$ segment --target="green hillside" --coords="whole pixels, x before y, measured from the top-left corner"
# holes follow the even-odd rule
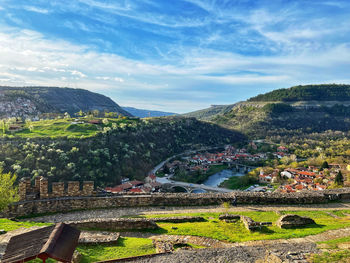
[[[188,113],[182,115],[188,117],[192,117],[197,118],[201,120],[210,120],[216,116],[224,114],[232,110],[232,108],[236,105],[234,104],[230,105],[213,105],[209,108]]]
[[[313,100],[318,101],[350,101],[350,85],[328,84],[322,84],[320,85],[311,85],[297,86],[286,89],[280,89],[269,92],[265,94],[261,94],[248,100],[252,102],[263,101],[291,101],[289,102],[298,101],[309,101]]]
[[[202,120],[210,121],[225,127],[239,131],[247,135],[251,138],[257,138],[289,136],[302,136],[306,134],[319,133],[327,131],[334,131],[347,132],[350,128],[350,85],[324,84],[326,85],[314,85],[298,86],[287,89],[281,89],[277,90],[251,98],[245,102],[241,102],[231,105],[210,108],[186,114],[188,116],[192,116]]]
[[[98,186],[113,185],[120,182],[121,177],[141,179],[157,164],[169,157],[189,149],[199,148],[205,146],[216,146],[231,143],[240,143],[246,138],[239,133],[214,124],[202,122],[193,118],[175,117],[161,117],[163,118],[137,119],[124,118],[120,119],[105,119],[103,123],[93,125],[88,123],[72,124],[72,119],[32,122],[32,130],[25,129],[8,134],[0,138],[0,167],[4,168],[4,172],[15,172],[19,178],[26,176],[33,178],[40,175],[47,176],[50,181],[89,180],[94,180]]]
[[[0,118],[11,117],[31,117],[38,116],[45,113],[63,113],[67,112],[72,115],[81,110],[85,112],[96,110],[103,112],[105,111],[116,112],[125,116],[131,116],[131,114],[124,110],[111,99],[103,95],[91,92],[87,90],[81,89],[50,87],[8,87],[0,86]]]

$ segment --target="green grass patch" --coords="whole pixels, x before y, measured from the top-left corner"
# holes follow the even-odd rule
[[[244,225],[239,221],[235,223],[226,223],[219,220],[218,217],[221,213],[212,213],[170,214],[148,215],[144,216],[147,218],[153,218],[177,216],[202,216],[208,221],[204,222],[170,223],[163,222],[165,223],[159,222],[160,229],[150,231],[153,233],[175,235],[187,235],[207,237],[230,242],[238,242],[254,240],[283,239],[302,237],[318,234],[327,231],[327,230],[338,229],[350,226],[350,221],[345,217],[338,219],[336,219],[330,216],[324,211],[283,211],[282,214],[296,214],[313,218],[317,224],[313,225],[309,225],[305,227],[290,229],[281,229],[275,225],[275,223],[279,217],[274,211],[260,212],[253,212],[238,212],[233,214],[245,215],[252,218],[253,220],[261,222],[272,222],[273,226],[263,227],[260,231],[250,232],[245,229]],[[176,229],[172,228],[176,224]]]
[[[144,238],[128,238],[119,238],[117,243],[113,245],[79,245],[77,249],[83,256],[81,263],[84,263],[100,261],[128,257],[136,256],[145,255],[156,253],[155,249],[152,244],[152,240]]]
[[[6,231],[10,231],[15,230],[22,227],[27,228],[34,226],[46,226],[51,225],[50,223],[46,223],[28,222],[18,222],[14,221],[4,218],[0,218],[0,229],[2,229]]]
[[[104,128],[108,127],[110,128],[114,125],[119,126],[123,124],[127,125],[139,121],[132,119],[120,119],[108,118],[108,123],[104,124],[90,124],[87,119],[83,118],[78,118],[78,122],[84,122],[82,123],[75,123],[75,118],[68,118],[70,119],[65,119],[43,120],[31,122],[25,125],[23,130],[18,131],[7,135],[10,137],[34,138],[37,137],[48,137],[52,138],[65,137],[77,138],[84,137],[93,137],[99,132],[103,131]],[[104,118],[95,118],[101,120]]]
[[[349,262],[350,254],[350,250],[341,250],[343,251],[331,252],[325,252],[321,254],[312,255],[310,259],[311,262],[318,263],[325,263],[344,262]]]
[[[346,236],[348,237],[345,237],[334,239],[329,240],[325,241],[317,242],[317,244],[326,244],[328,249],[337,249],[339,244],[346,243],[350,242],[350,236]]]

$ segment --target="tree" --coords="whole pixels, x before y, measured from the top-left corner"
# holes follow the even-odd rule
[[[81,110],[75,114],[78,115],[76,116],[83,117],[84,116],[84,112]]]
[[[343,175],[342,175],[341,171],[339,171],[336,176],[335,179],[335,183],[339,185],[343,185],[344,181]]]
[[[1,211],[7,207],[10,203],[15,202],[19,200],[19,197],[17,189],[14,185],[14,184],[16,180],[16,176],[11,174],[12,173],[3,173],[2,168],[0,171],[0,211]]]
[[[163,170],[164,174],[169,174],[170,172],[169,167],[166,165],[164,165]]]
[[[322,170],[323,169],[327,168],[328,170],[329,166],[327,161],[324,161],[321,166]]]

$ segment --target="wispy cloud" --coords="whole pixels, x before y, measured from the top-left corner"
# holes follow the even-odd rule
[[[348,17],[350,6],[346,1],[321,1],[317,4],[295,1],[282,4],[265,0],[251,1],[182,0],[170,2],[157,0],[119,1],[85,0],[71,1],[66,0],[34,3],[21,0],[15,2],[0,0],[0,10],[3,15],[0,19],[0,85],[47,85],[77,87],[104,93],[124,105],[179,112],[184,112],[215,104],[232,103],[269,90],[304,83],[348,82],[348,70],[350,66],[350,24]]]

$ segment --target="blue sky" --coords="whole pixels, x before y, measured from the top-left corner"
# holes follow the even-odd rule
[[[323,83],[350,83],[350,1],[294,0],[217,0],[117,0],[113,1],[91,0],[35,0],[0,0],[0,85],[18,86],[31,85],[61,86],[86,89],[108,95],[120,105],[182,113],[207,107],[213,104],[231,104],[277,88],[284,88],[300,84]]]

